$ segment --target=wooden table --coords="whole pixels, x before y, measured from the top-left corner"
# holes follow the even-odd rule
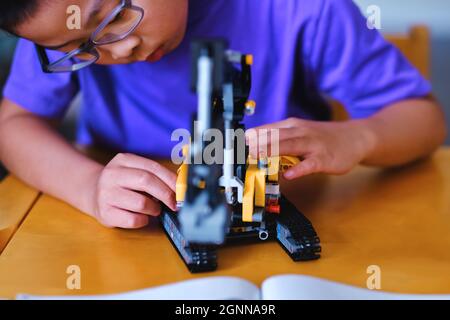
[[[36,202],[39,196],[39,192],[29,187],[14,177],[10,177],[0,183],[0,253],[1,253],[17,230],[20,224]]]
[[[319,261],[294,264],[277,243],[269,243],[228,247],[219,250],[219,268],[217,272],[200,275],[205,276],[227,275],[243,277],[259,285],[268,276],[289,273],[313,275],[362,287],[366,286],[368,265],[377,265],[381,268],[382,290],[407,293],[450,293],[450,149],[442,149],[429,160],[400,169],[386,171],[359,167],[349,174],[341,177],[313,176],[283,186],[286,194],[313,222],[322,240],[323,254]],[[47,294],[52,295],[113,293],[160,285],[197,277],[189,273],[156,221],[146,228],[136,231],[106,229],[90,218],[54,198],[44,195],[35,202],[31,210],[26,210],[37,194],[13,178],[8,178],[5,182],[11,189],[0,186],[0,208],[29,212],[0,257],[0,297],[12,298],[18,293]],[[66,290],[66,270],[69,265],[80,265],[82,289],[74,291]]]

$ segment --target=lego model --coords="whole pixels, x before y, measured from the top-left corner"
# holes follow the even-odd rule
[[[280,192],[279,173],[298,163],[299,159],[292,157],[266,157],[262,155],[257,159],[252,159],[245,141],[245,134],[235,134],[239,130],[243,133],[245,128],[242,122],[245,115],[253,115],[256,104],[250,100],[252,56],[229,50],[224,40],[197,41],[192,44],[192,90],[198,94],[198,113],[193,142],[183,148],[184,162],[179,169],[176,188],[177,212],[164,208],[161,218],[164,229],[189,270],[193,273],[211,271],[217,268],[217,250],[220,245],[247,240],[264,242],[276,238],[289,256],[295,261],[303,261],[319,259],[321,250],[320,241],[310,221],[289,202]],[[224,138],[223,154],[219,155],[220,162],[208,163],[203,158],[204,152],[211,143],[204,137],[210,129],[220,130]]]

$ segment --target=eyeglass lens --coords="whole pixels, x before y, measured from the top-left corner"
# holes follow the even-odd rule
[[[122,40],[125,37],[134,29],[141,19],[142,13],[139,11],[127,8],[124,8],[100,33],[96,34],[93,40],[95,44],[101,45],[108,44],[113,42]]]

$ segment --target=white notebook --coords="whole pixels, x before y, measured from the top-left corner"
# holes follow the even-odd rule
[[[75,299],[88,300],[387,300],[416,300],[429,299],[450,300],[450,295],[399,294],[360,288],[312,277],[299,275],[282,275],[271,277],[265,280],[260,289],[249,281],[235,277],[210,277],[185,281],[163,286],[116,294],[83,296],[40,296],[24,294],[19,294],[16,299],[25,300],[71,300]]]

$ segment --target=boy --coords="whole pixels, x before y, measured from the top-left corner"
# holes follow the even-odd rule
[[[9,80],[5,88],[0,114],[0,158],[11,172],[35,187],[65,201],[110,227],[139,228],[147,224],[150,217],[160,214],[160,201],[175,210],[175,175],[147,157],[169,157],[171,149],[170,137],[173,129],[190,127],[191,114],[196,110],[195,96],[189,92],[189,42],[196,37],[226,37],[232,49],[255,54],[252,98],[258,102],[258,113],[246,122],[249,127],[262,126],[280,129],[280,153],[302,157],[304,161],[286,173],[286,178],[293,179],[313,173],[343,174],[359,163],[385,167],[401,165],[429,155],[442,143],[446,131],[441,109],[431,98],[431,87],[406,60],[374,30],[368,30],[365,20],[351,0],[64,0],[55,2],[32,0],[3,0],[0,5],[0,27],[21,36]],[[83,100],[77,139],[79,144],[97,144],[121,152],[105,167],[79,153],[56,133],[51,124],[63,116],[76,92],[81,92]],[[341,123],[328,122],[330,113],[323,95],[343,102],[352,119]],[[81,7],[82,29],[67,28],[67,8],[72,5]]]

